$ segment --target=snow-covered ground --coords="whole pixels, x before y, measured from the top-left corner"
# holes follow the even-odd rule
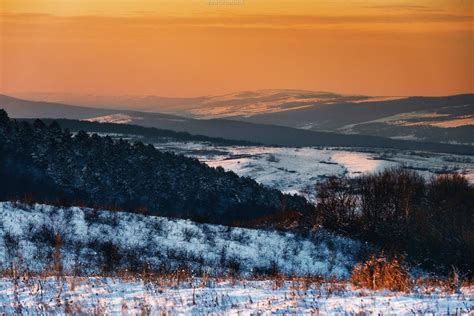
[[[431,292],[417,291],[409,294],[384,291],[375,292],[355,289],[344,283],[309,283],[303,280],[284,281],[274,280],[261,281],[249,280],[222,280],[190,278],[185,280],[171,279],[129,279],[98,277],[79,278],[75,277],[22,277],[15,283],[9,278],[0,278],[0,314],[27,314],[31,315],[44,314],[151,315],[203,314],[248,315],[288,314],[311,315],[357,315],[471,315],[474,311],[474,288],[463,288],[460,294],[449,294],[438,291]]]
[[[33,206],[21,205],[8,202],[0,204],[0,269],[8,269],[14,261],[31,271],[42,271],[52,266],[54,249],[57,245],[56,236],[61,236],[60,252],[64,269],[68,271],[78,270],[85,274],[98,273],[104,270],[142,269],[145,265],[154,270],[165,271],[174,271],[184,267],[193,271],[198,275],[205,273],[216,275],[234,274],[244,276],[258,275],[275,272],[291,275],[319,275],[327,277],[333,276],[341,279],[349,277],[358,255],[364,248],[359,242],[322,231],[306,238],[299,237],[291,233],[239,228],[195,223],[188,220],[179,220],[121,212],[99,211],[79,207],[61,208],[38,204]]]
[[[320,148],[304,147],[303,148],[254,146],[218,146],[203,142],[165,142],[154,144],[158,149],[175,152],[196,158],[214,167],[221,166],[225,169],[233,171],[241,176],[248,176],[263,184],[276,188],[289,193],[302,193],[306,195],[312,190],[315,184],[330,176],[355,176],[365,173],[377,172],[385,168],[400,165],[417,170],[422,174],[428,177],[438,173],[449,171],[464,172],[470,181],[474,182],[474,157],[457,155],[432,153],[375,149]]]
[[[61,208],[38,204],[31,206],[3,201],[0,205],[0,315],[21,314],[132,314],[154,315],[159,314],[227,314],[239,315],[270,314],[326,314],[453,315],[471,315],[474,311],[474,287],[463,287],[460,293],[450,294],[439,289],[416,288],[410,293],[398,293],[386,291],[371,291],[352,288],[348,282],[351,271],[365,247],[359,242],[322,231],[304,238],[290,233],[199,224],[186,220],[178,220],[120,212],[102,211],[76,207]],[[275,272],[295,276],[290,278],[271,277]],[[163,274],[157,277],[145,271],[156,270]],[[145,273],[140,275],[128,272],[131,268]],[[321,280],[307,276],[322,276]],[[62,269],[56,269],[58,261]],[[59,272],[56,278],[50,275]]]

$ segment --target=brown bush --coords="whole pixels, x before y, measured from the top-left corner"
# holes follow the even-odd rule
[[[410,290],[411,286],[411,280],[407,271],[401,261],[396,258],[389,260],[383,254],[378,257],[372,256],[370,259],[363,263],[359,263],[354,269],[352,273],[351,282],[354,286],[373,290],[386,289],[394,291],[402,291],[406,292]]]

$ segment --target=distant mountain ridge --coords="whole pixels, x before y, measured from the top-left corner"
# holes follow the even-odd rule
[[[89,106],[101,108],[129,110],[134,108],[138,111],[165,113],[194,118],[222,118],[238,116],[250,116],[265,113],[273,113],[312,106],[316,102],[322,104],[329,104],[341,102],[369,100],[373,97],[354,95],[345,95],[331,92],[287,89],[261,89],[263,90],[242,91],[220,95],[215,95],[195,97],[166,97],[151,95],[126,95],[118,96],[86,95],[66,93],[26,93],[14,95],[19,98],[55,102],[81,106]]]
[[[314,127],[308,127],[308,129],[326,130],[335,130],[340,129],[349,125],[354,125],[390,117],[403,113],[411,113],[414,115],[410,118],[415,118],[414,114],[418,112],[425,113],[428,111],[441,111],[440,115],[425,116],[421,118],[433,118],[447,116],[450,114],[459,116],[474,115],[474,94],[464,94],[444,97],[411,97],[400,99],[380,101],[371,101],[369,100],[355,103],[347,102],[296,110],[289,112],[276,113],[256,115],[245,120],[250,122],[281,125],[295,127],[313,123]]]
[[[257,114],[245,117],[241,116],[229,117],[231,119],[261,124],[269,124],[318,131],[379,136],[388,137],[396,139],[408,139],[431,142],[474,144],[474,94],[462,94],[443,97],[416,97],[400,98],[389,100],[372,100],[350,101],[331,103],[315,103],[311,106],[278,112]]]
[[[28,101],[0,95],[0,108],[4,108],[12,118],[61,118],[105,122],[111,117],[119,115],[120,120],[125,120],[129,124],[166,129],[211,137],[216,137],[238,141],[246,141],[268,145],[297,147],[310,146],[337,146],[360,147],[376,147],[415,150],[437,151],[442,152],[464,154],[474,154],[474,146],[442,144],[417,142],[362,135],[348,135],[326,132],[313,131],[282,126],[262,124],[234,120],[216,119],[207,120],[187,118],[168,114],[118,110],[98,109],[92,108],[71,106],[57,103]]]
[[[25,93],[18,95],[24,98],[101,108],[165,113],[189,118],[208,119],[226,119],[289,127],[314,131],[379,136],[397,139],[414,140],[428,142],[474,145],[474,113],[473,94],[467,94],[439,97],[380,97],[344,94],[328,92],[288,89],[268,89],[264,90],[243,91],[221,95],[194,97],[164,97],[151,95],[143,96],[128,95],[122,96],[111,96],[47,93]]]
[[[107,109],[71,105],[52,102],[26,100],[0,94],[0,108],[4,109],[11,117],[18,118],[63,118],[84,120],[102,116],[123,114],[124,113],[138,117],[141,112],[136,111]],[[184,119],[175,115],[156,113],[151,113],[148,115],[153,115],[155,119],[159,117],[165,119]]]

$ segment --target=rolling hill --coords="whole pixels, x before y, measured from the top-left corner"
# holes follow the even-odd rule
[[[0,95],[0,108],[5,109],[12,118],[58,118],[75,119],[106,123],[123,123],[151,127],[211,137],[217,137],[231,140],[255,142],[267,145],[300,147],[305,146],[338,146],[361,147],[375,147],[433,151],[464,154],[474,154],[474,147],[436,143],[425,143],[393,139],[375,136],[359,135],[346,135],[342,134],[307,130],[283,126],[262,124],[258,123],[224,119],[194,119],[168,114],[118,110],[101,109],[73,106],[57,103],[29,101]]]
[[[234,117],[234,119],[261,124],[271,124],[317,131],[326,131],[349,134],[361,134],[435,142],[448,142],[474,144],[474,94],[459,95],[442,97],[414,97],[391,100],[386,100],[336,103],[332,104],[316,104],[312,106],[283,112],[257,114],[250,117]]]
[[[375,97],[356,95],[347,95],[329,92],[283,89],[234,92],[223,95],[195,97],[164,97],[151,95],[143,96],[132,95],[116,96],[85,95],[49,93],[28,93],[18,94],[22,98],[46,101],[53,101],[61,103],[107,109],[134,110],[146,112],[165,113],[189,118],[206,119],[229,119],[264,124],[284,126],[315,131],[380,136],[399,139],[449,143],[474,144],[474,117],[473,94],[469,94],[440,97]],[[110,119],[119,122],[124,120],[119,115]]]
[[[345,95],[328,92],[287,89],[264,89],[262,90],[242,91],[221,95],[194,97],[164,97],[152,95],[123,95],[115,96],[93,95],[86,95],[67,93],[23,93],[14,95],[19,98],[64,103],[74,105],[116,109],[135,109],[139,111],[168,113],[193,118],[222,118],[238,116],[250,116],[265,113],[272,113],[310,107],[316,103],[321,104],[329,104],[345,102],[354,102],[373,99],[373,97],[354,95]]]

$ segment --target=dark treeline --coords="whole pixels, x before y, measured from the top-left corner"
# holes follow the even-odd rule
[[[362,176],[356,179],[340,178],[331,178],[317,186],[318,198],[317,213],[322,225],[333,230],[377,244],[390,253],[406,255],[426,268],[442,272],[456,267],[473,277],[474,269],[474,188],[463,175],[456,174],[440,175],[427,181],[414,171],[398,167],[375,174]]]
[[[67,130],[63,130],[56,122],[46,126],[40,119],[30,124],[24,121],[14,121],[9,119],[5,111],[0,110],[0,200],[16,199],[65,205],[75,205],[144,212],[155,215],[183,217],[201,221],[226,224],[236,221],[243,221],[288,210],[304,213],[311,211],[312,207],[304,198],[283,194],[279,191],[262,186],[250,178],[242,178],[231,172],[226,172],[221,168],[211,168],[195,159],[156,150],[152,145],[145,145],[140,142],[135,143],[79,132],[74,136]]]
[[[221,138],[198,135],[193,135],[186,132],[179,132],[170,130],[147,127],[129,124],[103,123],[64,119],[41,119],[47,126],[55,122],[60,125],[62,129],[68,129],[72,132],[76,132],[83,131],[91,133],[118,134],[142,136],[144,142],[163,141],[164,137],[176,141],[196,141],[209,142],[221,145],[242,145],[240,146],[258,145],[258,143],[248,142],[250,141],[229,140]],[[32,124],[35,119],[21,119]]]

